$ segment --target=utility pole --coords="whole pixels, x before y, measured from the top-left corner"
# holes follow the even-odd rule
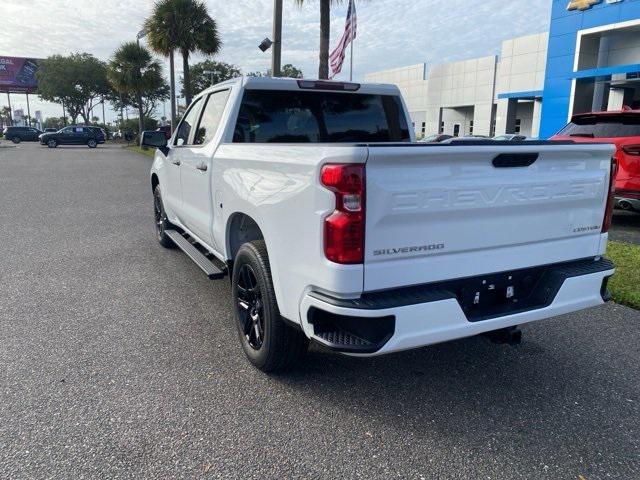
[[[9,123],[11,127],[13,124],[13,114],[11,104],[10,93],[11,92],[7,91],[7,95],[9,110]]]
[[[272,62],[271,69],[273,77],[281,77],[281,59],[282,37],[282,27],[283,5],[283,0],[274,0],[273,36]]]
[[[28,126],[31,127],[31,120],[30,109],[29,98],[29,94],[27,93],[26,92],[27,110],[27,118]]]

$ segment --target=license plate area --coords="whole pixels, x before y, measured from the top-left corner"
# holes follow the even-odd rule
[[[487,275],[468,279],[456,286],[455,291],[456,298],[469,321],[477,321],[542,306],[552,300],[551,295],[556,293],[557,289],[547,281],[549,276],[546,267],[540,267],[531,269]]]

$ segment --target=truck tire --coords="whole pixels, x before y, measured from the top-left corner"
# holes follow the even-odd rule
[[[232,286],[236,324],[242,348],[250,362],[257,368],[266,373],[273,373],[289,369],[297,362],[307,349],[308,341],[304,334],[287,325],[280,315],[274,291],[266,246],[264,240],[248,242],[241,246],[235,258],[233,269]]]
[[[170,249],[175,248],[174,242],[166,235],[165,230],[172,227],[171,223],[168,221],[164,207],[161,194],[160,185],[157,185],[154,190],[154,214],[156,235],[160,244],[164,247]]]

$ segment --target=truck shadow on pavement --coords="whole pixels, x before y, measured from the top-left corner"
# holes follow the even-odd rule
[[[372,432],[381,429],[390,430],[421,440],[486,449],[492,442],[498,450],[511,450],[544,460],[562,453],[575,456],[579,444],[581,454],[597,456],[605,450],[622,462],[634,462],[624,455],[637,451],[632,438],[638,438],[638,418],[637,361],[623,373],[619,365],[632,362],[628,355],[611,344],[616,332],[606,332],[602,325],[594,325],[606,311],[607,306],[589,311],[588,328],[583,328],[581,319],[559,319],[541,323],[524,329],[524,343],[517,347],[491,344],[480,336],[384,357],[365,359],[344,357],[313,349],[297,370],[278,381],[308,397],[309,404],[332,405],[338,418],[343,414],[359,415]],[[616,341],[629,344],[623,335]],[[601,458],[606,464],[613,460]]]

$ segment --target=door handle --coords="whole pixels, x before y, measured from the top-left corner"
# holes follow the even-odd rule
[[[197,169],[204,172],[207,171],[208,168],[206,164],[202,163],[196,166]]]
[[[172,161],[173,164],[177,166],[180,166],[181,165],[181,161],[180,160],[179,160]]]

